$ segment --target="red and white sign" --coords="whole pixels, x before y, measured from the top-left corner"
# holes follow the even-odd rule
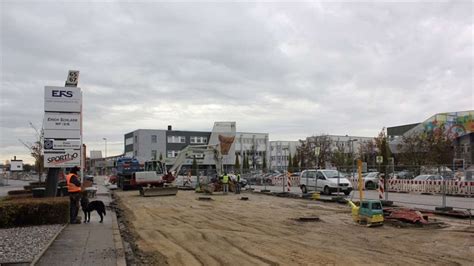
[[[45,163],[44,167],[63,168],[68,167],[72,167],[80,165],[80,150],[69,150],[65,151],[56,151],[52,152],[48,151],[45,151],[44,156],[44,163]]]

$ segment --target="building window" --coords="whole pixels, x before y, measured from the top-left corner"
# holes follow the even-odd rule
[[[168,143],[185,143],[185,137],[183,136],[168,136],[167,139]]]
[[[180,151],[170,150],[168,151],[167,152],[167,157],[169,158],[173,158],[177,156],[179,152]]]
[[[203,154],[196,154],[193,156],[197,159],[202,159],[206,156]]]
[[[133,137],[135,138],[135,143],[138,143],[138,136]]]
[[[152,150],[151,153],[151,157],[154,161],[155,160],[157,159],[157,150]]]
[[[157,143],[157,135],[151,135],[151,142],[153,143]]]
[[[190,137],[190,143],[193,144],[206,144],[207,142],[207,137],[203,137],[194,136]]]
[[[134,153],[134,156],[137,156],[138,154],[138,152],[136,150]]]

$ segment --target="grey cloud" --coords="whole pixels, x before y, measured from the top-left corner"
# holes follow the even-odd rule
[[[226,4],[204,3],[28,3],[2,2],[1,21],[2,76],[0,110],[1,159],[22,151],[16,136],[27,138],[32,135],[26,128],[29,120],[41,124],[43,105],[43,85],[62,85],[68,69],[81,70],[80,85],[84,91],[84,115],[85,141],[90,144],[89,149],[102,149],[102,137],[114,144],[113,152],[120,153],[124,133],[140,128],[165,128],[169,123],[180,129],[211,130],[213,120],[237,120],[239,130],[269,132],[272,139],[292,139],[320,133],[375,135],[384,126],[421,121],[434,113],[473,108],[473,25],[472,2],[418,3],[296,3],[232,3]]]

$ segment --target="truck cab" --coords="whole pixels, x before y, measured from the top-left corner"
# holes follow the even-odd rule
[[[336,170],[324,169],[305,170],[301,173],[300,180],[300,187],[303,193],[308,193],[308,191],[319,191],[325,194],[330,195],[330,194],[338,191],[342,192],[346,195],[349,195],[353,188],[351,182],[342,174]]]

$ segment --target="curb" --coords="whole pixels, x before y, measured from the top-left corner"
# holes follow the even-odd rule
[[[115,248],[116,252],[116,265],[119,266],[126,266],[125,252],[123,246],[122,238],[121,237],[116,215],[115,211],[113,211],[112,220],[112,227],[114,243]]]
[[[41,258],[44,254],[49,248],[59,235],[66,227],[69,224],[64,224],[63,226],[53,237],[47,244],[43,250],[38,254],[37,254],[33,260],[30,265],[33,266],[37,264],[37,263]]]

